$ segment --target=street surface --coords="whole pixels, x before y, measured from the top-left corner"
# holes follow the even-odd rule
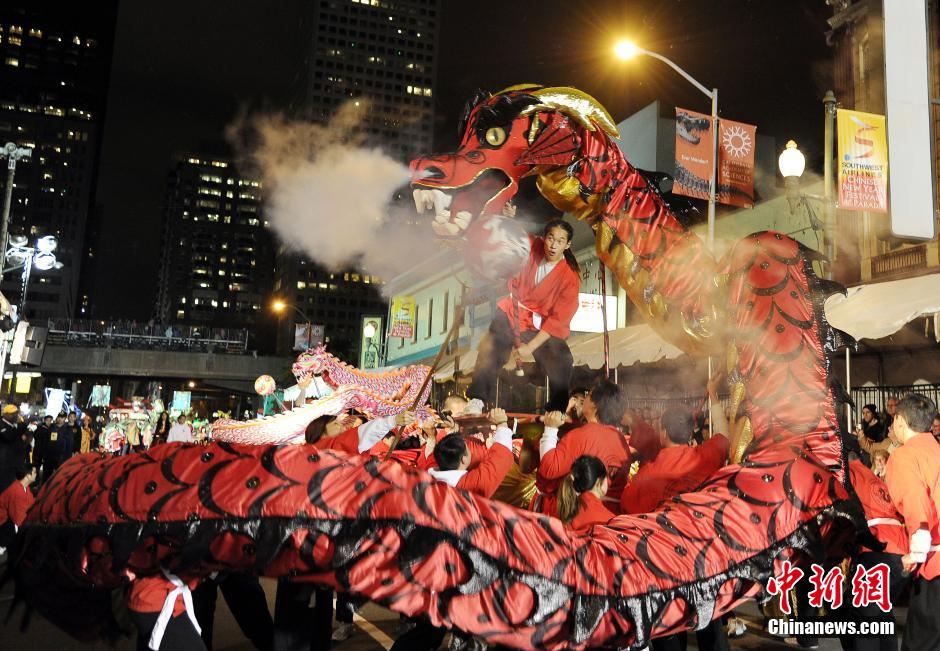
[[[0,624],[0,649],[38,651],[111,651],[112,647],[102,643],[87,645],[74,640],[38,616],[34,616],[28,630],[22,633],[18,630],[22,615],[21,608],[6,625]],[[398,615],[382,607],[368,604],[356,616],[357,630],[349,640],[335,644],[334,648],[343,651],[385,651],[392,646],[399,623]],[[800,648],[767,634],[761,627],[761,618],[752,601],[738,610],[738,615],[748,621],[748,635],[730,642],[733,649],[758,649],[779,650]],[[216,612],[215,651],[252,651],[253,647],[243,636],[220,594]],[[0,616],[5,617],[12,598],[12,585],[6,585],[0,592]],[[275,588],[275,580],[261,579],[268,598],[269,609],[273,612]],[[839,651],[841,647],[837,640],[822,640],[818,648],[822,651]],[[117,651],[134,651],[135,645],[131,638],[123,638],[116,646]],[[689,636],[689,649],[696,649],[694,634]],[[902,622],[906,609],[899,609],[898,615]]]

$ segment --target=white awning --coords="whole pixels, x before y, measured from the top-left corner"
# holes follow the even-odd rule
[[[685,354],[681,350],[665,341],[649,325],[636,325],[610,331],[610,367],[629,366],[638,363],[650,363],[665,359],[673,359]],[[593,369],[601,369],[604,363],[603,334],[589,334],[570,339],[569,343],[574,359],[574,366],[587,366]]]
[[[837,294],[830,297],[825,304],[827,319],[832,326],[849,334],[857,340],[866,339],[877,339],[894,334],[911,321],[922,316],[934,315],[940,311],[940,274],[931,274],[913,278],[858,286],[850,288],[847,296]]]

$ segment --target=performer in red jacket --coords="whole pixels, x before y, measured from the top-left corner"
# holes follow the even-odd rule
[[[902,648],[916,651],[940,648],[940,620],[936,613],[936,604],[940,602],[940,502],[940,446],[929,430],[938,408],[928,397],[918,394],[908,394],[898,402],[892,425],[894,434],[903,444],[889,455],[886,473],[886,483],[893,501],[902,515],[909,537],[909,553],[902,558],[905,569],[915,574]]]
[[[483,459],[471,470],[472,455],[467,442],[462,434],[449,434],[436,444],[433,454],[439,467],[429,471],[434,478],[457,488],[488,498],[496,491],[514,462],[512,450],[512,432],[507,426],[507,419],[505,411],[501,409],[493,409],[489,415],[491,421],[497,428],[488,444],[489,449]]]
[[[37,467],[32,465],[24,465],[14,471],[15,480],[0,494],[0,549],[10,546],[14,540],[17,530],[23,523],[29,509],[33,503],[33,496],[28,487],[37,479]]]
[[[605,524],[615,516],[601,501],[608,491],[608,481],[606,468],[603,462],[596,457],[585,455],[576,459],[568,476],[563,480],[558,492],[558,516],[567,526],[575,531],[585,529],[597,524]]]
[[[540,459],[537,477],[537,486],[544,495],[538,510],[549,515],[556,515],[555,504],[555,480],[560,480],[569,473],[575,460],[582,455],[596,456],[606,465],[610,486],[605,502],[608,508],[616,509],[629,474],[630,456],[627,442],[619,428],[624,411],[625,403],[621,388],[610,382],[603,382],[594,388],[584,402],[583,413],[588,423],[566,433],[559,442],[558,426],[565,421],[561,412],[551,412],[544,417],[545,429],[540,441]]]
[[[623,513],[638,514],[652,512],[661,502],[678,494],[692,490],[701,484],[726,463],[730,441],[727,437],[728,426],[717,395],[718,378],[713,378],[708,385],[709,394],[715,407],[711,413],[716,432],[710,438],[697,447],[690,447],[693,430],[692,414],[689,409],[671,408],[662,415],[661,449],[654,460],[643,465],[623,492],[620,504]]]
[[[502,367],[514,368],[517,360],[533,356],[549,378],[551,392],[547,411],[564,411],[567,405],[573,359],[566,341],[570,332],[570,322],[578,308],[580,278],[577,263],[570,251],[573,228],[563,220],[553,220],[546,225],[543,238],[532,237],[529,259],[523,271],[508,282],[510,294],[499,302],[497,311],[490,325],[488,339],[481,344],[468,396],[487,402],[492,400],[496,379]]]

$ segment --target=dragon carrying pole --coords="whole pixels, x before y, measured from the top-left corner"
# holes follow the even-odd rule
[[[599,271],[601,284],[602,300],[603,336],[604,364],[604,371],[605,379],[610,379],[609,343],[609,334],[607,318],[607,298],[606,275],[606,270],[603,265],[599,265],[600,267]]]
[[[438,368],[443,358],[445,352],[450,342],[454,337],[463,323],[464,315],[464,307],[462,303],[455,306],[455,315],[453,323],[450,329],[441,345],[437,354],[409,410],[413,411],[418,407],[422,396],[428,384],[432,379],[433,375]],[[393,440],[386,455],[385,460],[390,459],[392,454],[400,442],[404,427],[402,426],[397,429]]]

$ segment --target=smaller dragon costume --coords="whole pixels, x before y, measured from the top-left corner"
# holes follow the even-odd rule
[[[333,391],[329,395],[273,416],[247,421],[219,419],[212,426],[212,438],[219,441],[257,445],[303,443],[305,428],[313,420],[324,415],[335,415],[353,408],[373,418],[399,414],[417,404],[416,412],[421,421],[433,415],[427,405],[431,387],[429,382],[420,396],[418,394],[430,369],[426,366],[417,365],[383,372],[364,372],[340,360],[326,351],[325,346],[320,346],[302,353],[291,368],[297,379],[304,375],[320,376]]]

